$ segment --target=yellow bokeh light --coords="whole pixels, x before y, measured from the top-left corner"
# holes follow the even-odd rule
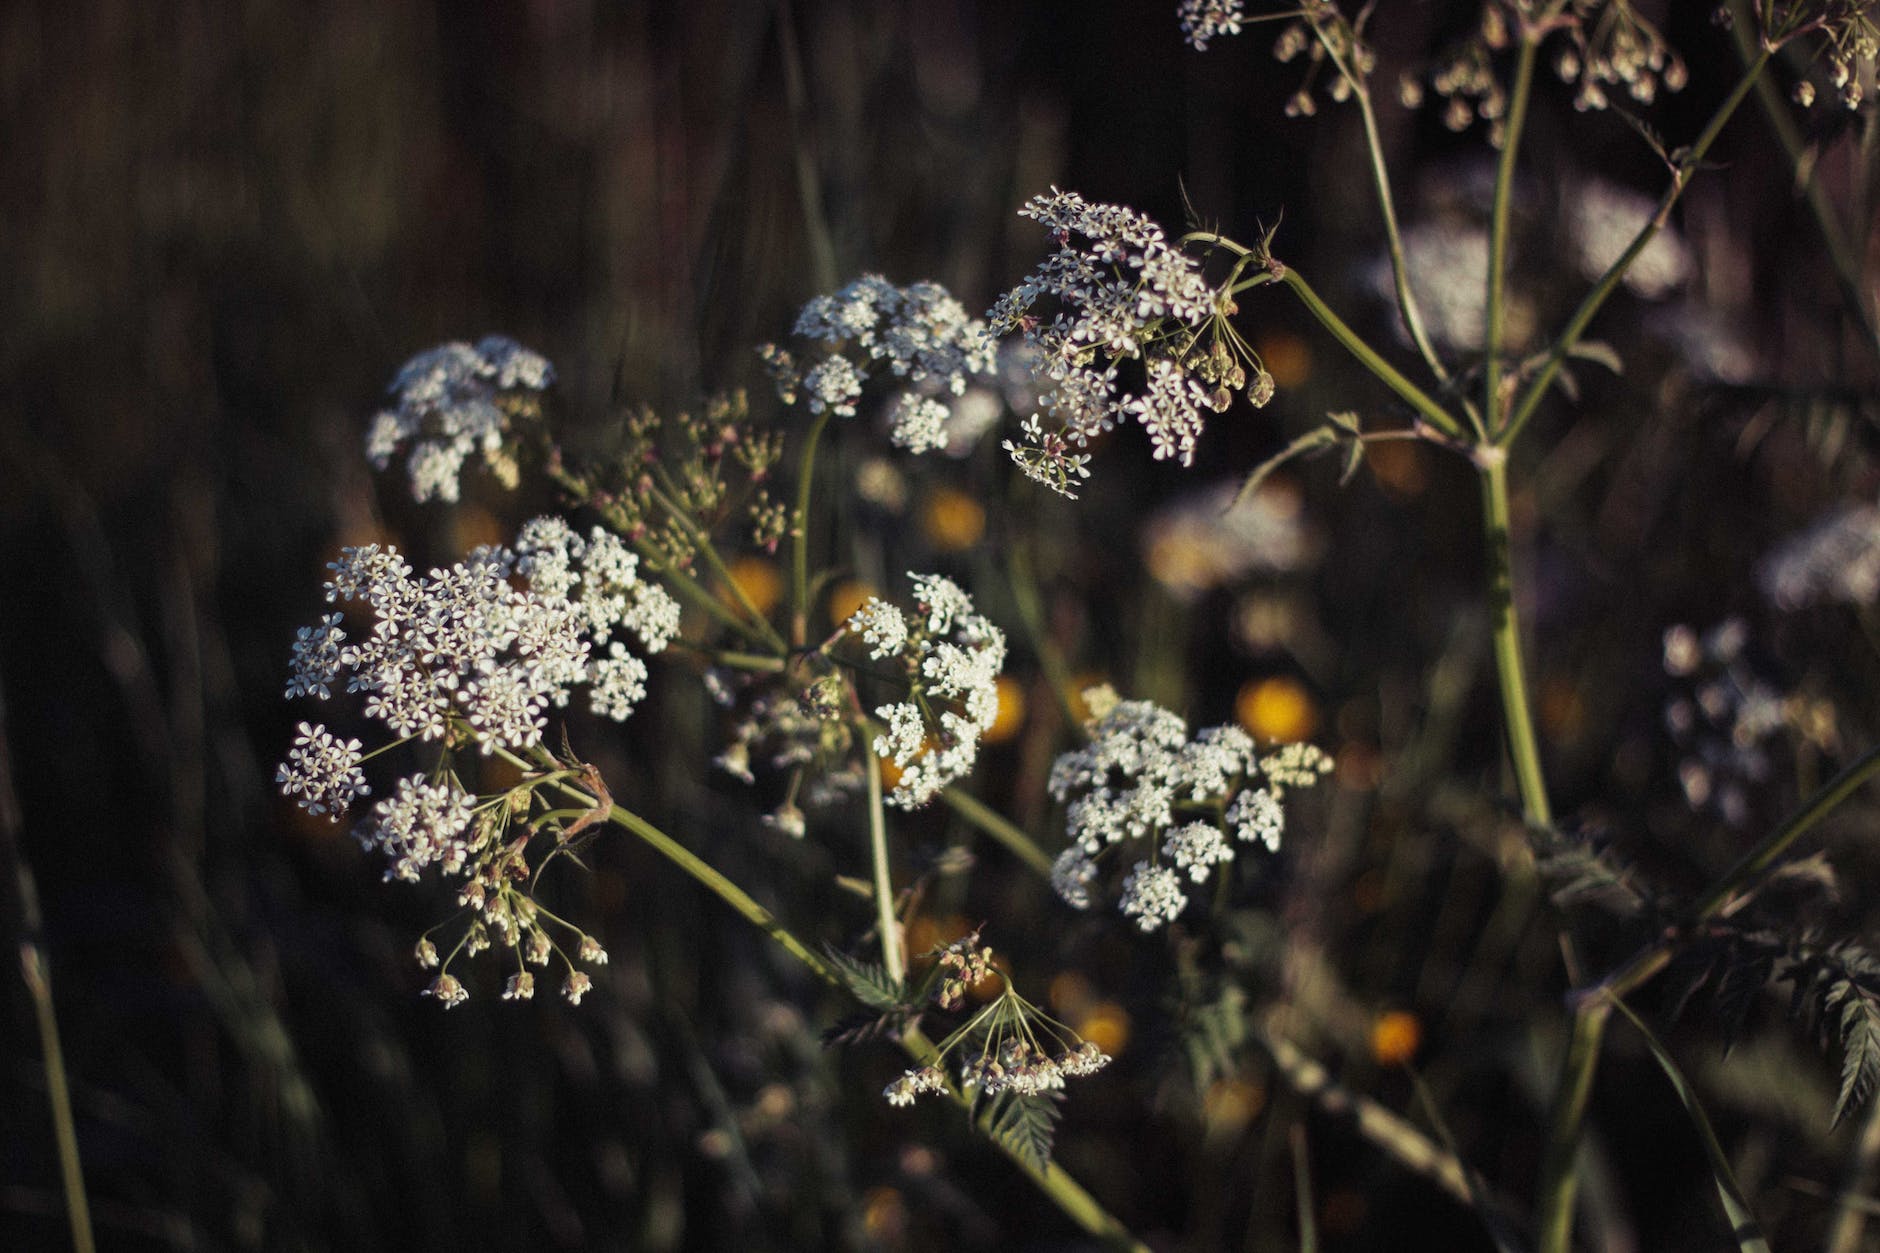
[[[923,533],[933,546],[942,551],[960,551],[970,548],[983,537],[986,526],[986,513],[984,507],[970,495],[953,488],[938,488],[928,494],[923,504],[920,520]]]
[[[1095,1044],[1104,1052],[1112,1057],[1120,1056],[1130,1037],[1131,1017],[1120,1004],[1105,1000],[1096,1003],[1071,1026],[1085,1040]]]
[[[762,615],[768,616],[781,599],[783,588],[782,578],[774,562],[755,556],[742,556],[729,563],[728,570],[733,581],[742,593]],[[723,597],[729,607],[737,607],[736,598],[728,590]]]
[[[1415,1056],[1421,1040],[1421,1024],[1416,1015],[1407,1011],[1395,1010],[1380,1014],[1372,1025],[1370,1043],[1373,1059],[1381,1066],[1398,1066],[1407,1063]]]
[[[1025,719],[1026,703],[1024,690],[1016,680],[1002,675],[997,680],[998,706],[994,721],[982,736],[982,742],[990,744],[1002,743],[1016,736]]]
[[[1318,726],[1319,716],[1315,702],[1302,683],[1289,677],[1277,676],[1264,679],[1252,680],[1241,687],[1236,699],[1236,717],[1240,725],[1259,741],[1289,743],[1309,739]]]
[[[875,589],[867,583],[856,580],[846,580],[834,586],[829,593],[826,601],[830,622],[835,625],[845,623],[865,603],[876,595]]]

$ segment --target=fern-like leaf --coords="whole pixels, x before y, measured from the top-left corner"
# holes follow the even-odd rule
[[[827,947],[824,953],[849,992],[867,1008],[884,1012],[905,1007],[908,1001],[908,991],[904,983],[891,977],[880,965],[851,957],[832,947]]]
[[[986,1133],[997,1142],[1042,1172],[1049,1165],[1061,1109],[1062,1096],[1056,1092],[1030,1095],[1007,1092],[994,1099],[984,1116]]]
[[[1837,1126],[1845,1115],[1857,1109],[1871,1097],[1880,1081],[1880,1006],[1850,982],[1830,993],[1831,999],[1845,987],[1847,994],[1841,999],[1840,1032],[1843,1051],[1842,1078],[1832,1123]]]

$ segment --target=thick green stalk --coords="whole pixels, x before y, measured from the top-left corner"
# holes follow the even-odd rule
[[[1671,183],[1661,198],[1655,212],[1621,256],[1605,272],[1586,295],[1548,353],[1539,371],[1520,395],[1506,423],[1494,435],[1495,442],[1504,448],[1512,445],[1556,379],[1570,353],[1576,347],[1593,318],[1616,289],[1634,261],[1668,221],[1671,211],[1707,152],[1768,63],[1772,49],[1764,48],[1755,58],[1694,143],[1678,159]]]
[[[1518,610],[1515,599],[1510,538],[1510,512],[1506,457],[1499,449],[1484,448],[1480,457],[1484,537],[1489,569],[1489,597],[1494,650],[1510,758],[1515,774],[1525,822],[1532,827],[1550,827],[1552,818],[1533,720],[1523,660]]]
[[[831,410],[826,406],[810,427],[799,462],[797,481],[797,496],[791,522],[792,554],[791,617],[791,644],[798,649],[806,646],[808,626],[808,560],[809,518],[816,454],[820,437],[831,416]]]
[[[1363,366],[1416,411],[1433,427],[1454,440],[1464,440],[1468,437],[1462,425],[1436,402],[1387,362],[1338,316],[1295,269],[1284,267],[1278,278],[1287,285],[1318,320]]]
[[[865,752],[869,759],[864,762],[863,771],[866,777],[873,881],[883,965],[890,977],[898,983],[904,978],[906,969],[891,877],[880,769],[870,744]]]
[[[1503,413],[1501,393],[1501,355],[1503,343],[1508,236],[1511,212],[1512,186],[1531,93],[1540,35],[1537,31],[1523,30],[1497,171],[1491,216],[1486,303],[1484,378],[1484,410],[1488,432],[1498,429]]]

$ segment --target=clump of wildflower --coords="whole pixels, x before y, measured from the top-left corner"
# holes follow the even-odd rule
[[[1059,249],[994,305],[987,318],[994,335],[1021,332],[1038,373],[1051,383],[1037,401],[1054,423],[1048,430],[1037,413],[1023,423],[1021,442],[1005,441],[1005,448],[1028,476],[1069,497],[1087,472],[1086,448],[1097,436],[1134,417],[1150,434],[1154,456],[1191,465],[1206,411],[1225,411],[1233,391],[1248,388],[1250,364],[1259,380],[1267,377],[1257,358],[1225,320],[1232,303],[1208,283],[1198,263],[1171,244],[1153,220],[1124,206],[1089,203],[1076,193],[1053,190],[1019,211],[1048,230]],[[1118,369],[1125,361],[1141,362],[1142,385],[1131,394]],[[1257,385],[1250,394],[1257,399],[1269,390]],[[1034,312],[1040,301],[1049,301],[1046,313]]]
[[[1578,85],[1574,105],[1579,111],[1604,110],[1610,102],[1609,89],[1622,88],[1636,103],[1651,104],[1660,88],[1677,93],[1688,83],[1688,68],[1658,30],[1629,3],[1613,3],[1608,0],[1573,0],[1559,29],[1566,44],[1553,57],[1554,70],[1563,82]]]
[[[1066,1079],[1090,1076],[1103,1068],[1111,1059],[1098,1047],[1023,997],[992,963],[992,950],[982,945],[976,931],[929,954],[937,959],[929,981],[931,998],[944,1010],[958,1010],[964,1003],[966,992],[986,978],[1003,979],[1003,990],[940,1042],[933,1062],[907,1071],[886,1087],[883,1094],[891,1105],[911,1105],[919,1096],[947,1092],[946,1073],[939,1063],[956,1055],[961,1085],[989,1098],[1005,1093],[1030,1097],[1063,1089]]]
[[[960,302],[938,284],[924,280],[901,288],[878,275],[865,275],[834,293],[813,298],[800,310],[793,333],[809,344],[804,363],[778,345],[764,345],[759,351],[784,403],[804,403],[812,414],[828,412],[841,417],[855,417],[864,386],[883,366],[901,389],[886,411],[892,443],[919,454],[948,446],[952,408],[940,395],[963,396],[971,382],[992,377],[996,362],[982,323],[969,317]]]
[[[1653,220],[1658,206],[1649,198],[1595,178],[1581,186],[1569,205],[1568,223],[1580,272],[1589,280],[1597,279],[1622,257],[1637,236]],[[1664,299],[1685,283],[1691,269],[1689,250],[1672,228],[1661,229],[1631,263],[1622,279],[1629,290],[1646,299]]]
[[[1784,540],[1759,564],[1758,584],[1776,607],[1791,611],[1814,603],[1833,602],[1867,606],[1880,598],[1880,507],[1857,503],[1833,511],[1806,530]]]
[[[1742,825],[1750,818],[1750,791],[1769,779],[1774,765],[1765,745],[1789,722],[1788,701],[1754,670],[1747,656],[1748,630],[1742,619],[1732,618],[1701,634],[1682,624],[1671,627],[1664,634],[1664,668],[1668,676],[1679,681],[1664,709],[1665,724],[1683,756],[1676,772],[1687,802],[1694,811],[1713,810],[1731,825]]]
[[[1178,13],[1183,40],[1198,51],[1205,51],[1210,41],[1215,37],[1241,34],[1244,17],[1244,0],[1179,0]]]
[[[475,344],[451,342],[415,355],[400,369],[389,388],[395,403],[375,417],[367,435],[366,453],[376,469],[386,469],[393,457],[404,451],[414,500],[458,501],[463,462],[473,453],[480,453],[505,486],[515,486],[516,464],[506,444],[514,417],[539,412],[540,394],[553,384],[556,373],[546,359],[503,336],[489,336]]]
[[[887,800],[897,808],[912,809],[928,803],[941,789],[968,773],[976,761],[979,741],[998,717],[997,681],[1005,660],[1006,642],[1002,631],[977,612],[969,594],[944,576],[911,574],[918,611],[911,621],[898,609],[873,597],[854,613],[846,628],[869,645],[869,656],[876,660],[898,660],[911,688],[907,699],[882,705],[874,713],[886,726],[873,742],[876,755],[893,763],[902,772]]]
[[[1288,744],[1260,755],[1251,738],[1235,726],[1209,727],[1191,735],[1184,719],[1149,701],[1120,701],[1107,689],[1092,689],[1085,700],[1094,713],[1086,725],[1090,743],[1061,755],[1053,765],[1048,789],[1065,807],[1070,844],[1053,865],[1052,881],[1061,898],[1077,909],[1092,902],[1099,860],[1123,843],[1146,845],[1151,856],[1135,861],[1122,886],[1121,911],[1148,932],[1176,919],[1189,901],[1182,876],[1195,885],[1206,883],[1215,868],[1235,859],[1236,844],[1252,844],[1276,852],[1285,821],[1281,802],[1287,789],[1313,785],[1330,770],[1331,760],[1312,744]]]

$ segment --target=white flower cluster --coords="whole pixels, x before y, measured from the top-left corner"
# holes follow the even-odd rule
[[[1245,501],[1239,500],[1240,483],[1228,482],[1190,494],[1153,514],[1143,528],[1141,544],[1146,565],[1153,578],[1179,600],[1190,603],[1211,590],[1232,584],[1256,572],[1285,573],[1308,565],[1317,552],[1319,542],[1305,521],[1298,493],[1272,481]]]
[[[502,455],[510,418],[502,403],[505,395],[544,392],[555,380],[554,369],[544,357],[502,336],[489,336],[475,344],[451,342],[416,355],[401,368],[389,388],[395,404],[376,415],[367,433],[366,452],[374,467],[383,471],[400,451],[408,448],[407,465],[413,499],[421,503],[435,498],[449,503],[459,500],[462,464],[471,453],[480,452],[492,469],[506,478],[513,474],[513,463]]]
[[[980,738],[996,719],[998,709],[997,680],[1004,663],[1006,644],[1003,632],[977,612],[968,593],[943,576],[910,574],[920,612],[912,626],[897,608],[873,598],[852,616],[848,626],[869,645],[872,659],[899,656],[908,668],[913,689],[908,700],[881,706],[874,712],[887,726],[874,742],[877,755],[892,762],[902,772],[887,801],[901,809],[919,808],[946,786],[970,772],[976,760]]]
[[[1181,0],[1177,8],[1183,40],[1198,51],[1205,51],[1212,38],[1240,34],[1245,17],[1243,0]]]
[[[1569,209],[1569,225],[1581,274],[1590,281],[1598,279],[1620,258],[1655,215],[1658,207],[1650,198],[1595,178],[1585,183],[1573,197]],[[1687,281],[1691,268],[1690,250],[1669,225],[1659,231],[1634,260],[1622,278],[1626,287],[1643,298],[1657,300],[1670,296]]]
[[[1701,635],[1686,624],[1671,627],[1664,634],[1663,666],[1668,676],[1684,681],[1665,704],[1665,724],[1682,755],[1677,774],[1688,805],[1695,811],[1713,810],[1731,825],[1743,825],[1750,817],[1750,791],[1770,778],[1774,764],[1764,745],[1788,724],[1788,701],[1754,671],[1747,656],[1748,628],[1741,619],[1729,618]]]
[[[1229,386],[1245,385],[1245,373],[1231,363],[1215,378],[1191,367],[1191,352],[1217,311],[1217,296],[1195,261],[1167,242],[1163,230],[1148,217],[1124,206],[1089,203],[1077,194],[1055,190],[1035,198],[1019,213],[1040,222],[1059,247],[987,314],[995,335],[1021,331],[1040,371],[1053,385],[1037,399],[1056,424],[1048,432],[1036,414],[1022,426],[1023,443],[1004,442],[1007,450],[1030,477],[1071,498],[1078,479],[1088,477],[1086,448],[1094,438],[1133,416],[1149,432],[1155,457],[1191,464],[1206,410],[1220,412],[1230,402]],[[1127,358],[1144,361],[1145,387],[1133,397],[1120,390],[1118,365]],[[1032,311],[1041,298],[1055,302],[1049,321]],[[1255,387],[1256,404],[1268,391]]]
[[[969,318],[962,304],[939,285],[925,280],[902,288],[877,275],[864,275],[833,294],[814,297],[800,311],[793,334],[816,345],[819,359],[800,368],[789,353],[771,344],[760,350],[786,404],[802,399],[811,413],[852,417],[873,368],[883,364],[903,388],[887,411],[892,442],[918,454],[947,446],[952,409],[939,395],[964,396],[969,382],[990,377],[996,368],[995,352],[980,321]]]
[[[1091,904],[1098,875],[1097,859],[1112,846],[1135,839],[1149,842],[1152,858],[1135,861],[1122,886],[1121,911],[1150,932],[1178,917],[1188,900],[1183,878],[1198,885],[1235,856],[1237,842],[1277,850],[1285,821],[1280,802],[1288,788],[1311,786],[1332,768],[1330,758],[1311,744],[1288,744],[1261,756],[1250,737],[1235,726],[1210,727],[1191,735],[1184,719],[1149,701],[1118,701],[1106,687],[1085,693],[1094,716],[1087,725],[1090,743],[1060,756],[1052,768],[1048,788],[1055,799],[1067,803],[1067,827],[1071,842],[1054,864],[1052,881],[1062,900],[1081,910]]]
[[[566,706],[572,688],[586,684],[596,713],[623,720],[644,695],[645,665],[612,636],[619,630],[631,631],[649,653],[662,650],[678,628],[679,606],[663,588],[637,578],[637,559],[618,538],[598,528],[584,540],[557,518],[540,518],[523,527],[515,548],[481,548],[464,562],[417,578],[396,550],[375,545],[344,549],[326,586],[327,601],[365,602],[375,619],[368,633],[354,641],[335,612],[297,633],[286,695],[325,698],[343,677],[347,691],[366,693],[366,715],[384,722],[396,736],[438,740],[456,731],[479,744],[485,753],[539,744],[548,706]],[[302,734],[276,778],[313,813],[342,813],[355,788],[357,752],[303,725]],[[512,576],[521,576],[527,587],[512,586]]]
[[[1758,581],[1765,595],[1780,609],[1793,610],[1820,602],[1842,602],[1854,605],[1870,605],[1880,598],[1880,507],[1858,503],[1833,511],[1808,529],[1783,541],[1759,564]]]

